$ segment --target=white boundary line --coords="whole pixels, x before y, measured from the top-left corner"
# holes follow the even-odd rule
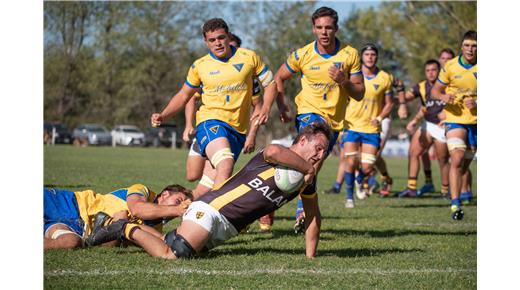
[[[442,269],[355,269],[333,270],[307,269],[266,269],[244,270],[240,271],[234,270],[207,270],[183,268],[173,268],[175,269],[163,270],[101,270],[80,271],[74,270],[56,270],[44,272],[44,276],[48,277],[71,276],[113,276],[138,274],[155,275],[182,274],[217,275],[240,276],[247,276],[263,274],[279,275],[294,274],[318,274],[327,275],[350,274],[364,274],[387,275],[416,274],[443,273],[476,273],[477,269],[454,269],[450,268]]]

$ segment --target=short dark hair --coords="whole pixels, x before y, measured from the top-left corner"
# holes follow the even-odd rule
[[[237,43],[237,47],[240,47],[242,42],[240,38],[236,35],[232,33],[230,33],[230,41],[235,41]]]
[[[441,67],[441,66],[439,62],[437,60],[433,59],[431,59],[427,60],[424,64],[424,67],[428,66],[426,65],[436,64],[439,70]]]
[[[308,138],[306,139],[312,140],[313,136],[320,133],[324,134],[327,138],[328,141],[330,142],[332,138],[332,132],[329,126],[326,124],[322,122],[315,121],[310,124],[302,129],[301,130],[293,142],[293,144],[296,144],[304,137]]]
[[[176,192],[180,192],[184,194],[189,200],[193,200],[193,196],[192,191],[180,185],[176,184],[171,184],[173,185],[169,185],[164,188],[159,195],[160,196],[163,192],[167,191],[175,193]]]
[[[313,25],[315,24],[315,20],[322,17],[328,16],[332,18],[333,18],[334,22],[335,28],[338,28],[338,16],[337,12],[333,9],[328,7],[320,7],[313,13],[311,18]]]
[[[376,45],[372,43],[366,43],[361,49],[361,54],[362,54],[367,50],[371,50],[375,51],[375,52],[378,57],[378,49]]]
[[[453,50],[449,48],[444,48],[440,51],[439,56],[443,54],[444,53],[448,53],[453,57],[451,58],[455,57],[455,54]]]
[[[470,30],[466,32],[463,37],[462,41],[466,40],[467,39],[473,40],[477,41],[477,32],[472,30]]]
[[[205,22],[202,28],[202,33],[204,38],[206,38],[206,33],[209,32],[214,31],[218,29],[224,29],[226,33],[229,33],[229,29],[227,24],[223,19],[219,18],[214,18]]]

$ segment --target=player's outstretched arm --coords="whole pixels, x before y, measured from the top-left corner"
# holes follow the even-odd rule
[[[156,113],[152,114],[151,118],[151,122],[152,126],[158,126],[164,121],[168,119],[178,113],[182,109],[197,90],[197,88],[192,88],[185,84],[184,84],[179,92],[173,96],[167,105],[161,113]]]
[[[259,97],[253,101],[252,105],[254,109],[251,120],[250,125],[244,146],[243,152],[247,154],[250,153],[254,152],[256,143],[256,138],[257,132],[260,126],[260,124],[257,120],[259,116],[262,109],[263,105],[262,99]]]
[[[278,164],[286,166],[294,169],[305,174],[306,183],[309,179],[311,181],[315,174],[315,170],[314,166],[310,163],[306,161],[293,151],[283,146],[274,144],[269,144],[264,150],[264,159],[268,162],[274,164]]]
[[[455,100],[455,96],[451,94],[444,94],[445,90],[448,87],[438,81],[437,80],[431,90],[431,95],[432,99],[444,101],[447,104],[452,104]]]
[[[305,234],[306,256],[309,258],[315,258],[317,250],[321,228],[321,214],[319,208],[317,195],[315,193],[313,197],[308,197],[302,196],[303,205],[305,214]]]
[[[264,99],[261,111],[256,122],[260,125],[265,124],[268,120],[270,110],[273,103],[276,97],[277,92],[276,91],[276,84],[273,80],[268,86],[264,88]]]
[[[285,123],[291,121],[292,119],[290,116],[290,110],[285,101],[285,89],[284,82],[293,76],[293,73],[289,70],[285,64],[282,64],[276,74],[274,78],[276,83],[277,89],[277,96],[276,100],[280,115],[280,120]]]
[[[195,133],[195,129],[193,125],[194,124],[196,109],[196,98],[192,97],[191,97],[185,106],[185,127],[182,138],[185,142],[189,142],[193,137]]]
[[[149,202],[148,203],[144,196],[134,194],[127,197],[127,204],[130,212],[132,216],[136,217],[143,220],[152,220],[160,218],[174,218],[180,216],[184,213],[190,202],[189,200],[183,202],[178,205],[161,205]]]

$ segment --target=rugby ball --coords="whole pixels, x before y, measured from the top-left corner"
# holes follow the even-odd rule
[[[288,167],[282,166],[277,166],[275,170],[274,178],[276,186],[284,193],[290,193],[295,191],[299,189],[303,185],[304,181],[304,177],[303,173]]]

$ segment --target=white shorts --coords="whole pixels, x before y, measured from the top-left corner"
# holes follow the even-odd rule
[[[440,142],[445,143],[446,143],[445,130],[445,129],[434,123],[426,121],[421,122],[421,129],[423,129],[427,131],[432,137],[433,138]]]
[[[227,240],[238,234],[237,231],[231,223],[213,207],[206,203],[201,201],[192,202],[181,219],[191,221],[201,226],[209,232],[210,236],[206,245],[208,249],[212,249]]]
[[[387,117],[388,118],[384,118],[381,122],[381,129],[380,136],[382,140],[387,138],[389,136],[390,132],[391,123],[391,119]]]

